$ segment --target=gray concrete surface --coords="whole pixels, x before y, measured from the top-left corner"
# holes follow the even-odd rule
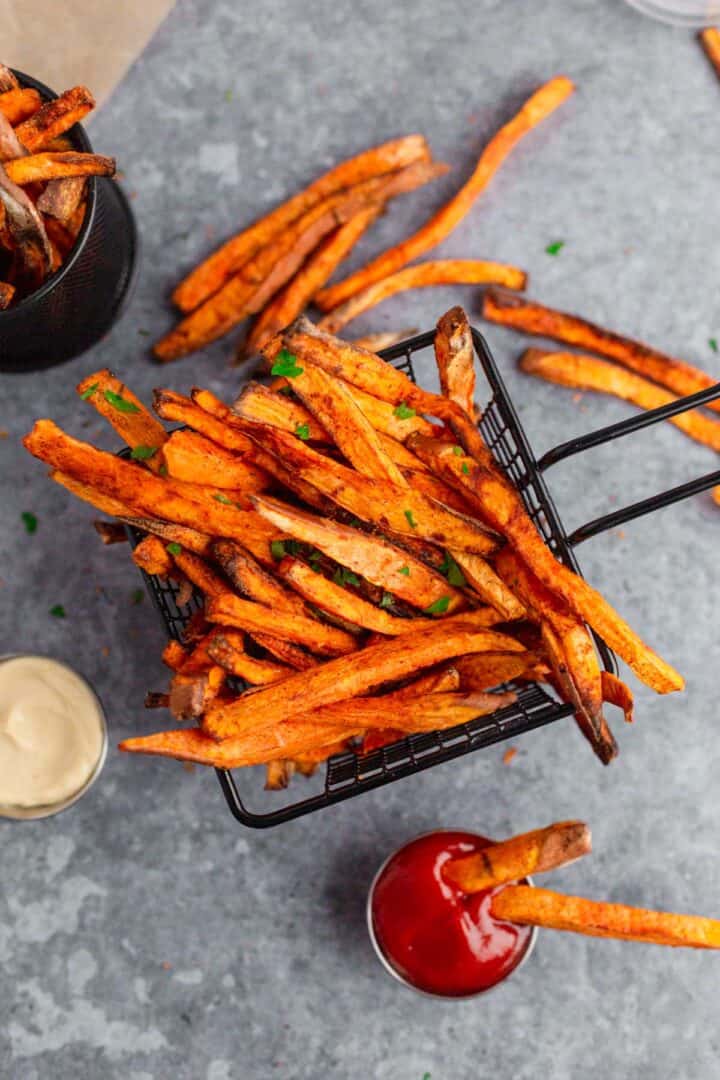
[[[264,834],[243,829],[227,813],[213,774],[111,753],[101,783],[72,811],[45,823],[0,825],[0,1075],[5,1080],[170,1080],[318,1080],[395,1080],[503,1078],[709,1080],[718,1076],[718,962],[716,956],[545,933],[523,974],[486,999],[460,1005],[419,998],[390,982],[372,957],[363,927],[364,892],[376,866],[395,845],[430,827],[458,824],[501,836],[559,818],[583,817],[594,827],[595,855],[551,879],[556,886],[594,896],[718,915],[717,572],[719,510],[706,495],[593,541],[581,553],[585,573],[687,677],[687,693],[661,700],[639,689],[636,725],[618,732],[622,756],[602,770],[568,721],[525,738],[508,768],[498,747]],[[563,70],[579,84],[576,98],[521,147],[441,254],[513,260],[531,273],[531,293],[677,352],[720,375],[708,338],[720,336],[717,181],[720,87],[692,36],[648,21],[619,1],[422,0],[410,6],[369,0],[273,1],[257,5],[182,0],[91,128],[97,150],[118,155],[145,245],[139,288],[120,325],[90,354],[46,374],[0,378],[3,513],[0,522],[0,651],[30,649],[71,660],[94,681],[107,707],[113,742],[150,725],[141,705],[146,688],[163,687],[162,632],[148,602],[132,604],[138,576],[122,547],[102,549],[91,528],[92,512],[52,486],[17,441],[35,417],[49,415],[80,436],[116,445],[98,420],[72,395],[75,382],[94,368],[109,364],[146,397],[156,383],[183,390],[197,382],[229,397],[241,384],[227,341],[161,371],[147,362],[147,341],[171,323],[165,297],[181,272],[235,227],[261,213],[336,159],[397,133],[422,129],[454,170],[448,178],[394,206],[355,255],[359,261],[405,232],[455,188],[489,135],[541,80]],[[569,525],[710,470],[718,459],[671,428],[649,432],[556,468],[551,485]],[[529,381],[513,370],[521,338],[488,326],[486,331],[537,450],[628,414],[629,407]],[[439,289],[400,296],[357,322],[357,331],[429,325],[448,305],[461,300],[477,318],[477,289]],[[28,538],[19,517],[27,509],[39,516],[38,532]],[[566,246],[556,259],[543,250],[559,238]],[[59,602],[67,609],[64,621],[47,614]]]

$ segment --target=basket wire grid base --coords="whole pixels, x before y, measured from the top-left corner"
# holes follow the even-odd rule
[[[215,770],[229,807],[236,819],[246,826],[260,828],[274,826],[504,740],[517,737],[572,714],[572,706],[562,703],[538,684],[509,684],[496,689],[514,689],[518,697],[512,705],[447,730],[412,735],[363,756],[350,750],[328,759],[322,791],[263,812],[252,811],[245,806],[232,771]],[[716,473],[597,520],[568,537],[542,475],[542,469],[560,459],[664,418],[660,409],[656,418],[646,413],[601,432],[592,433],[547,453],[538,465],[493,359],[482,336],[473,329],[473,340],[477,356],[491,395],[479,425],[489,449],[522,496],[526,509],[546,543],[560,560],[580,574],[571,545],[614,525],[720,483],[720,473]],[[198,595],[181,609],[176,603],[178,585],[142,574],[168,634],[179,641],[192,614],[202,605]],[[385,350],[380,356],[415,380],[413,356],[433,347],[435,333],[430,331]],[[599,637],[593,635],[605,670],[617,671],[615,657]],[[704,402],[720,395],[720,386],[702,393]],[[136,544],[142,535],[129,529],[131,543]],[[291,787],[284,795],[290,799],[298,790]],[[699,404],[697,394],[687,402]],[[273,792],[274,799],[280,799],[283,793]],[[236,680],[238,691],[244,685]]]

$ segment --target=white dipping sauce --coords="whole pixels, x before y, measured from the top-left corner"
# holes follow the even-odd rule
[[[29,808],[54,805],[64,802],[80,791],[90,778],[102,756],[104,745],[104,722],[98,701],[86,683],[74,672],[55,660],[33,656],[19,656],[0,661],[0,807]]]

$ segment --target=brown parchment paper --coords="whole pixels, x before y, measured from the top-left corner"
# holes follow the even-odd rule
[[[0,0],[0,61],[40,80],[57,92],[78,84],[87,85],[100,105],[120,80],[132,62],[142,51],[156,29],[174,5],[174,0]]]

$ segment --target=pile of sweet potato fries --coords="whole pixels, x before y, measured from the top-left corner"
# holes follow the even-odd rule
[[[87,176],[114,176],[116,164],[112,158],[74,151],[65,134],[95,106],[94,98],[84,86],[76,86],[44,104],[37,89],[20,86],[12,71],[0,63],[0,310],[6,309],[37,289],[50,274],[61,266],[74,246],[85,216]]]
[[[618,751],[602,710],[608,701],[632,716],[632,694],[620,680],[600,669],[588,627],[595,629],[645,683],[662,693],[683,688],[682,677],[650,649],[592,587],[555,559],[530,520],[519,495],[496,464],[476,425],[474,351],[466,314],[455,307],[438,322],[435,347],[443,394],[428,393],[373,353],[324,333],[303,316],[270,340],[263,351],[273,379],[269,384],[249,383],[231,408],[200,388],[187,398],[168,390],[156,390],[154,410],[162,419],[186,425],[170,434],[126,387],[105,370],[89,376],[78,386],[79,395],[104,415],[132,450],[128,461],[71,438],[48,420],[39,420],[25,440],[26,449],[52,467],[52,478],[92,505],[147,534],[133,554],[146,572],[179,578],[203,594],[204,608],[192,621],[185,645],[171,641],[163,657],[174,672],[169,695],[152,695],[152,704],[167,704],[177,719],[198,721],[198,726],[129,739],[121,748],[225,767],[270,763],[276,781],[289,773],[291,761],[304,771],[348,745],[374,748],[408,733],[446,728],[512,703],[514,692],[489,692],[503,683],[546,679],[574,707],[580,729],[604,763]],[[252,688],[235,694],[226,683],[230,675],[242,677]]]
[[[479,853],[447,860],[442,869],[443,877],[467,894],[495,888],[491,903],[492,914],[500,920],[599,937],[638,941],[674,947],[720,948],[720,921],[700,916],[670,913],[593,900],[529,886],[523,881],[530,875],[548,872],[576,861],[591,852],[591,837],[589,827],[579,820],[556,823],[488,846]]]
[[[155,344],[154,353],[164,363],[192,353],[220,337],[251,316],[257,316],[240,355],[253,356],[312,303],[326,314],[319,327],[334,334],[363,312],[400,291],[430,285],[492,283],[523,290],[527,276],[517,267],[484,260],[451,259],[406,265],[440,244],[466,215],[517,143],[565,101],[575,88],[568,78],[559,75],[540,87],[486,145],[469,180],[419,230],[342,281],[326,287],[332,274],[395,196],[410,191],[444,174],[448,167],[434,162],[425,139],[415,133],[368,150],[334,167],[288,201],[225,243],[178,284],[171,298],[184,317],[178,325]]]

